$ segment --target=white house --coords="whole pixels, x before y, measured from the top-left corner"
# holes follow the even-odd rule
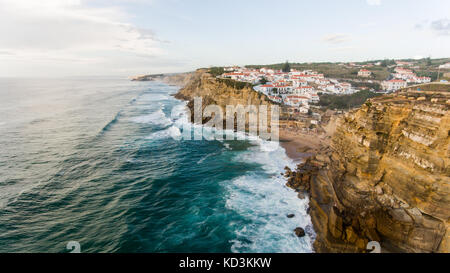
[[[303,105],[308,105],[309,98],[304,96],[293,95],[289,95],[287,96],[286,96],[284,101],[286,105],[293,106],[297,107]]]
[[[431,82],[431,78],[429,77],[417,77],[416,80],[416,82],[421,83],[429,83]]]
[[[270,100],[274,101],[278,103],[282,103],[283,101],[283,99],[281,97],[277,96],[268,96]]]
[[[304,106],[300,106],[299,108],[299,112],[305,114],[307,114],[309,112],[309,108]]]
[[[274,86],[277,90],[279,94],[285,94],[291,91],[292,89],[293,88],[289,85],[283,84],[275,84],[275,86]]]
[[[440,69],[450,69],[450,62],[439,66]]]
[[[412,64],[413,63],[402,61],[396,61],[396,64],[399,66],[411,66]]]
[[[366,69],[362,69],[358,72],[358,76],[361,77],[370,77],[372,73],[372,72]]]
[[[346,93],[350,93],[352,88],[350,83],[344,83],[346,82],[342,83],[339,84],[341,88],[341,92]]]
[[[314,88],[310,86],[302,86],[294,88],[293,93],[297,95],[302,95],[306,94],[310,92],[314,92]]]
[[[316,80],[316,76],[314,75],[309,75],[303,74],[298,76],[301,80],[309,82],[314,82]]]
[[[383,90],[391,91],[395,91],[399,89],[407,87],[407,82],[403,80],[393,79],[394,80],[384,81],[382,82],[382,86]]]
[[[310,94],[310,98],[309,102],[314,103],[318,103],[320,100],[319,95],[315,94]]]
[[[317,78],[319,79],[316,79],[315,83],[319,85],[326,85],[330,83],[330,81],[326,79],[322,78]]]
[[[260,87],[261,91],[265,93],[268,93],[273,90],[274,86],[275,85],[270,84],[266,84],[261,86]]]
[[[307,81],[299,79],[300,78],[292,78],[293,87],[295,88],[303,86],[307,86],[308,85]]]

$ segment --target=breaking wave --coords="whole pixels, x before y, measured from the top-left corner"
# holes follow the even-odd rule
[[[162,110],[162,109],[157,110],[157,111],[147,115],[138,116],[130,119],[130,121],[137,123],[150,124],[166,126],[171,125],[172,123],[171,119],[167,118],[165,114]]]

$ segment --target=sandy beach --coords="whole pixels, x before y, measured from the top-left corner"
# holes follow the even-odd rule
[[[287,155],[292,159],[297,162],[301,161],[305,158],[315,153],[316,150],[320,148],[321,144],[325,141],[325,136],[312,133],[306,133],[298,131],[288,130],[284,129],[280,129],[279,136],[280,134],[280,142],[281,146],[285,148]]]

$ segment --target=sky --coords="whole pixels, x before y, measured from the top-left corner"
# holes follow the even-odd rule
[[[155,73],[186,72],[201,67],[289,62],[336,62],[361,61],[390,58],[450,57],[450,0],[308,0],[226,0],[21,0],[0,0],[0,77],[34,76],[39,77],[66,76],[128,76]]]

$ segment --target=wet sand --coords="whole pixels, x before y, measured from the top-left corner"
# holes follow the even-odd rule
[[[310,134],[297,131],[293,131],[280,129],[280,143],[283,148],[285,148],[287,155],[296,162],[300,162],[309,156],[313,155],[316,150],[320,148],[320,144],[324,142],[323,136],[315,134]]]

